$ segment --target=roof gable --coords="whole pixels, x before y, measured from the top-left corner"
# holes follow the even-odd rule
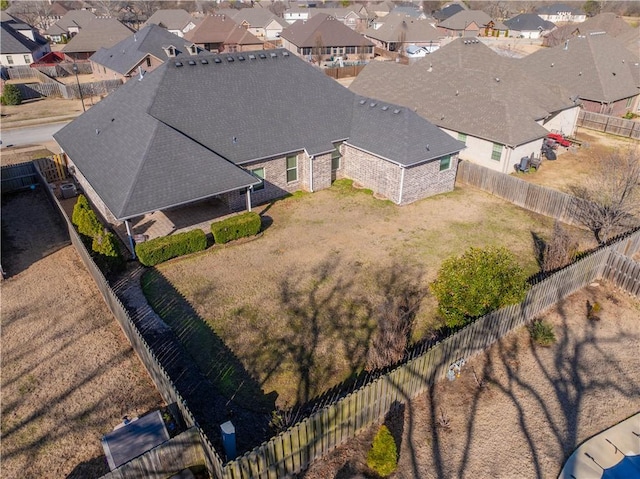
[[[510,19],[504,21],[504,23],[510,30],[521,31],[544,31],[553,29],[556,25],[551,22],[542,19],[536,14],[526,13],[524,14],[520,14]]]
[[[298,20],[287,28],[283,29],[281,33],[281,38],[285,39],[298,47],[316,47],[320,38],[324,46],[348,46],[373,45],[370,41],[365,38],[333,17],[319,12],[308,20]]]
[[[132,30],[114,18],[102,17],[97,17],[88,24],[77,33],[62,50],[65,53],[74,53],[95,52],[102,47],[109,48],[131,35]]]
[[[145,25],[149,25],[154,24],[163,26],[169,30],[183,30],[190,22],[194,22],[193,17],[188,12],[183,9],[161,9],[154,12],[152,16],[145,22]]]
[[[206,16],[196,27],[185,34],[185,38],[192,42],[199,44],[214,43],[233,43],[243,45],[258,45],[264,43],[244,28],[236,23],[230,16],[216,14]]]

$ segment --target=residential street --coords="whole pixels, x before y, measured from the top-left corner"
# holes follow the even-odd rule
[[[37,144],[43,144],[52,141],[52,135],[66,125],[68,121],[54,123],[44,124],[33,126],[8,129],[3,128],[0,132],[0,138],[2,142],[1,146],[3,149],[12,146],[19,146]]]

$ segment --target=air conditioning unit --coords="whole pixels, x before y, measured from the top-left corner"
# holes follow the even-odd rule
[[[71,198],[77,196],[77,190],[75,184],[71,183],[65,183],[60,186],[61,195],[63,199],[66,199]]]

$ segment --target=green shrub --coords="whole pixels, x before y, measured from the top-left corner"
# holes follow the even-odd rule
[[[88,201],[84,195],[79,195],[72,214],[72,223],[77,226],[78,231],[84,235],[93,238],[94,236],[102,234],[103,230],[103,226],[92,209]]]
[[[383,477],[387,477],[397,469],[397,449],[394,438],[388,428],[384,425],[381,425],[375,437],[371,448],[367,456],[367,466]]]
[[[534,320],[531,324],[529,328],[530,335],[533,340],[538,344],[542,346],[548,346],[552,344],[556,341],[555,333],[551,324],[545,321],[538,320]]]
[[[524,272],[510,252],[504,248],[492,248],[482,249],[472,247],[461,256],[450,258],[444,261],[439,271],[436,281],[431,284],[431,288],[438,301],[438,310],[448,327],[457,327],[468,323],[474,319],[505,306],[518,303],[524,300],[528,286]]]
[[[141,263],[146,266],[152,266],[176,257],[204,250],[207,245],[206,234],[201,230],[197,229],[187,232],[158,238],[137,244],[135,248],[136,255]]]
[[[3,105],[19,105],[22,101],[22,97],[20,91],[16,85],[10,84],[5,84],[4,87],[2,96],[0,97]]]
[[[211,224],[211,229],[215,243],[222,244],[244,237],[254,236],[259,233],[261,225],[261,218],[256,212],[247,212],[242,214],[217,222]]]

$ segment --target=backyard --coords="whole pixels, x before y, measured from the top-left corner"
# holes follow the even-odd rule
[[[366,364],[370,343],[379,324],[394,307],[408,307],[413,313],[411,341],[432,337],[442,325],[435,313],[436,303],[427,291],[445,257],[460,254],[471,246],[506,246],[529,275],[539,270],[534,244],[534,237],[548,238],[553,227],[553,220],[527,211],[479,191],[466,187],[403,207],[376,198],[346,182],[337,182],[331,189],[309,194],[298,194],[258,209],[267,227],[260,238],[213,249],[194,256],[165,263],[149,271],[142,283],[154,308],[176,332],[203,372],[230,398],[248,408],[286,407],[301,404],[361,372]],[[596,246],[589,232],[571,228],[582,250]]]

